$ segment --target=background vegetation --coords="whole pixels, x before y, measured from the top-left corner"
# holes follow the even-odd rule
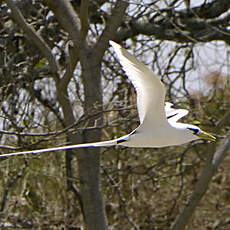
[[[224,137],[213,144],[202,142],[191,143],[187,145],[160,149],[136,149],[118,148],[73,150],[0,159],[0,229],[77,229],[98,230],[110,229],[161,230],[173,229],[222,230],[230,229],[230,166],[230,158],[226,157],[223,163],[219,166],[229,150],[230,136],[225,137],[229,129],[230,112],[229,47],[230,42],[229,19],[230,0],[199,1],[196,6],[196,1],[168,0],[143,1],[65,0],[6,0],[1,2],[0,19],[0,121],[1,154],[18,150],[35,149],[68,144],[89,142],[118,137],[134,129],[138,124],[134,89],[127,80],[112,50],[108,46],[108,41],[113,40],[121,44],[160,75],[167,88],[167,100],[183,108],[189,109],[190,113],[185,122],[198,124],[205,130]]]

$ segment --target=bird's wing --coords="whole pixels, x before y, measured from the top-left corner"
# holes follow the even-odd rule
[[[169,123],[174,122],[174,123],[178,121],[180,119],[185,116],[189,113],[189,111],[184,109],[177,109],[172,107],[175,106],[171,103],[167,102],[165,102],[165,110],[166,116],[168,120]]]
[[[137,94],[137,107],[140,121],[142,125],[145,123],[144,127],[145,126],[154,126],[155,124],[159,124],[163,122],[167,122],[164,107],[165,93],[165,89],[163,84],[157,76],[148,68],[144,64],[140,62],[132,55],[119,45],[111,40],[110,43],[114,49],[115,53],[116,53],[121,64],[129,79],[134,86]]]

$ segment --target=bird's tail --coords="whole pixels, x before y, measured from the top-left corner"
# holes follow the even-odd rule
[[[0,157],[6,157],[22,155],[29,154],[38,154],[47,152],[51,152],[55,151],[64,150],[80,148],[97,147],[107,147],[117,145],[120,140],[124,140],[121,138],[120,138],[108,141],[104,141],[92,143],[77,144],[73,145],[69,145],[57,147],[42,149],[34,150],[24,151],[12,153],[0,155]]]

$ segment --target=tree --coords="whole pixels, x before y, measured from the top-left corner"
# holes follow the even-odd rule
[[[108,50],[108,40],[114,40],[120,43],[126,41],[126,47],[143,61],[152,64],[153,70],[161,76],[168,89],[167,99],[185,108],[189,104],[195,113],[189,119],[196,122],[196,117],[204,121],[203,126],[222,135],[226,134],[225,128],[229,126],[228,120],[229,80],[221,87],[217,84],[205,87],[204,94],[189,89],[189,82],[192,71],[196,66],[200,43],[211,45],[218,51],[220,44],[229,47],[229,12],[230,2],[226,0],[204,2],[197,6],[187,4],[187,8],[180,7],[181,1],[154,1],[148,4],[142,1],[129,2],[121,1],[82,1],[52,0],[19,1],[5,0],[1,6],[0,18],[1,80],[2,151],[12,151],[13,144],[16,149],[30,149],[69,143],[81,143],[113,138],[133,129],[137,124],[137,114],[129,106],[135,104],[135,95],[125,77],[117,77],[123,74],[111,50]],[[51,226],[59,228],[62,223],[68,230],[84,223],[86,230],[108,229],[108,225],[117,229],[170,229],[184,229],[187,222],[176,228],[175,219],[180,220],[179,212],[193,187],[202,168],[207,169],[209,165],[204,166],[205,159],[213,159],[214,146],[207,147],[207,143],[155,150],[117,149],[86,149],[47,154],[35,157],[29,156],[2,160],[1,198],[1,207],[2,217],[13,225],[31,228]],[[229,147],[229,136],[224,145],[224,155]],[[194,227],[202,220],[202,216],[192,221]],[[220,63],[229,68],[226,56]],[[216,167],[208,179],[204,179],[208,183],[216,171]],[[220,227],[227,223],[225,219],[220,221]],[[204,194],[208,187],[201,186]],[[19,217],[10,214],[14,211],[15,215],[19,213]],[[188,216],[194,213],[194,208]],[[103,199],[103,193],[105,198],[105,205]]]

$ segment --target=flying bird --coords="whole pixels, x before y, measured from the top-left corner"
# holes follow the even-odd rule
[[[187,115],[189,110],[181,109],[175,109],[172,103],[165,102],[165,96],[166,92],[164,84],[161,81],[150,69],[140,62],[132,55],[118,44],[110,40],[110,44],[113,48],[117,56],[124,71],[135,88],[137,95],[137,108],[140,121],[140,125],[129,134],[113,140],[90,143],[72,145],[28,151],[18,152],[0,155],[0,157],[4,157],[28,154],[35,154],[54,151],[79,148],[96,147],[106,147],[118,145],[129,147],[156,148],[179,145],[199,139],[204,139],[215,142],[216,138],[210,134],[201,130],[198,126],[178,122],[178,120]]]

